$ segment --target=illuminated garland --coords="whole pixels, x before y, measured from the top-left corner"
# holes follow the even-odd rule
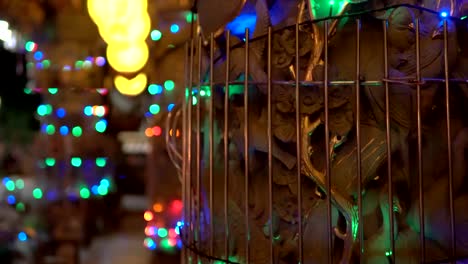
[[[31,61],[26,64],[26,66],[29,70],[35,67],[38,70],[59,69],[57,65],[52,65],[51,61],[45,56],[44,52],[40,51],[38,46],[35,42],[29,41],[25,45],[25,50],[33,56],[35,62]],[[101,56],[93,57],[89,56],[82,60],[78,60],[72,65],[66,65],[60,66],[60,71],[70,71],[89,70],[93,68],[94,66],[101,67],[105,66],[107,62],[105,58]]]

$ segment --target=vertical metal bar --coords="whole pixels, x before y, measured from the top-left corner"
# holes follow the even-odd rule
[[[249,173],[250,169],[249,162],[250,158],[249,149],[249,88],[249,65],[250,55],[249,51],[250,47],[249,43],[250,41],[249,28],[246,28],[245,35],[245,50],[244,52],[245,56],[244,60],[245,65],[244,82],[244,153],[245,157],[244,162],[244,193],[245,197],[244,214],[245,218],[244,220],[246,236],[245,239],[245,253],[246,263],[250,263],[250,236],[249,213]]]
[[[384,47],[384,69],[385,89],[385,111],[386,133],[386,146],[387,160],[388,188],[389,220],[390,226],[389,228],[390,232],[389,237],[391,244],[390,252],[387,252],[388,259],[392,263],[394,263],[395,249],[394,233],[393,194],[393,177],[392,173],[391,140],[391,128],[390,105],[390,89],[388,80],[389,76],[388,57],[388,21],[383,21]]]
[[[202,56],[202,38],[199,34],[197,41],[198,41],[197,48],[197,58],[198,62],[197,69],[197,76],[198,82],[196,96],[196,161],[196,195],[195,199],[196,203],[196,215],[195,238],[196,246],[197,250],[202,250],[201,237],[200,229],[202,224],[200,219],[201,215],[201,187],[202,183],[201,170],[201,155],[202,151],[201,146],[201,101],[200,92],[202,88],[202,74],[201,70]],[[199,262],[199,257],[197,254],[195,261]]]
[[[361,153],[361,131],[360,127],[361,123],[361,112],[360,83],[360,52],[361,38],[360,34],[361,26],[361,20],[357,18],[356,23],[356,48],[355,69],[356,67],[355,83],[356,115],[355,125],[356,133],[356,155],[357,163],[358,191],[358,212],[359,230],[360,254],[364,253],[364,239],[363,224],[362,201],[362,190]]]
[[[452,156],[452,146],[451,127],[450,116],[451,118],[450,107],[450,89],[449,78],[448,55],[448,23],[446,18],[443,22],[444,34],[444,73],[445,77],[446,107],[447,133],[448,160],[449,186],[449,196],[450,218],[451,244],[451,263],[455,263],[456,251],[456,245],[455,222],[454,199],[453,194],[453,179]]]
[[[330,151],[330,147],[329,142],[330,142],[329,119],[329,96],[328,63],[328,40],[329,22],[327,19],[324,23],[324,78],[323,76],[324,82],[323,84],[324,88],[324,107],[325,115],[324,113],[325,129],[325,153],[326,184],[327,202],[327,206],[328,238],[328,263],[333,263],[333,229],[332,218],[331,187],[331,180]]]
[[[267,74],[268,78],[267,83],[267,128],[268,150],[268,187],[269,221],[269,228],[270,250],[270,262],[274,264],[274,247],[273,218],[273,169],[272,136],[273,138],[272,129],[272,57],[272,28],[270,27],[268,28],[267,53]]]
[[[186,148],[187,142],[187,97],[184,95],[182,102],[182,172],[181,170],[182,176],[182,199],[184,207],[183,208],[183,214],[182,218],[185,224],[187,215],[187,197],[186,190],[187,186],[186,182],[187,174],[187,146]],[[187,75],[189,70],[189,45],[186,41],[185,50],[185,62],[184,66],[185,70],[184,79],[185,77],[184,84],[184,89],[187,89],[188,85],[188,79]],[[182,257],[182,264],[186,263],[187,254],[187,250],[184,245],[182,252],[181,259]],[[185,240],[185,235],[186,231],[182,225],[182,230],[181,239]]]
[[[422,146],[422,129],[421,106],[421,74],[420,67],[421,69],[420,56],[420,20],[416,19],[415,29],[416,31],[416,76],[417,82],[416,86],[417,110],[417,149],[418,163],[419,201],[419,211],[420,233],[420,246],[421,250],[420,254],[421,262],[425,264],[425,234],[424,211],[424,202],[423,183],[424,185],[423,176],[423,169]]]
[[[301,107],[300,98],[300,69],[299,42],[299,24],[300,23],[296,22],[295,33],[295,56],[296,60],[295,64],[296,72],[295,95],[296,109],[296,154],[297,158],[296,162],[297,166],[297,192],[298,214],[298,245],[299,263],[302,264],[304,263],[303,247],[303,230],[302,207],[302,186],[301,163],[302,158],[301,153],[301,126],[300,111]]]
[[[209,191],[210,189],[209,206],[210,232],[209,243],[210,243],[209,252],[210,256],[214,256],[214,217],[213,213],[214,207],[214,180],[213,175],[214,159],[214,100],[213,98],[214,94],[213,90],[214,68],[214,35],[212,32],[210,35],[210,51],[209,84],[210,89],[209,104],[209,147],[210,145],[209,154]]]
[[[190,48],[190,62],[189,79],[189,83],[188,94],[186,94],[188,106],[187,113],[188,117],[187,140],[187,167],[188,181],[187,185],[188,191],[188,227],[186,231],[187,235],[187,240],[190,246],[193,246],[193,224],[192,219],[193,215],[192,212],[193,208],[192,183],[192,153],[193,149],[192,144],[193,139],[192,138],[192,113],[193,109],[192,105],[193,83],[193,74],[194,58],[193,60],[194,52],[194,41],[195,40],[191,39]],[[190,250],[189,259],[188,263],[191,263],[192,257],[192,253]]]
[[[224,107],[224,170],[224,225],[225,229],[224,244],[224,255],[227,260],[229,253],[229,220],[228,215],[229,209],[229,205],[228,201],[229,197],[229,141],[229,90],[230,68],[230,31],[227,31],[226,36],[226,69],[225,84]]]

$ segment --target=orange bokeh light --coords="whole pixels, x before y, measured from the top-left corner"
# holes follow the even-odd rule
[[[158,213],[162,212],[163,211],[163,207],[162,204],[159,203],[155,203],[153,206],[153,210]]]
[[[147,210],[144,214],[144,218],[146,221],[150,221],[153,220],[154,217],[152,212],[148,211]]]
[[[145,135],[148,137],[152,137],[153,135],[153,130],[151,128],[147,128],[145,131]]]

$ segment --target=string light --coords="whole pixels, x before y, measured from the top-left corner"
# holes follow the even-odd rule
[[[100,133],[104,133],[106,131],[107,127],[107,121],[103,119],[101,120],[99,120],[95,125],[95,127],[96,131]]]
[[[96,166],[101,167],[105,167],[106,163],[106,158],[101,157],[97,157],[95,163],[96,161]]]
[[[88,188],[83,187],[83,188],[80,189],[80,194],[81,198],[86,199],[88,199],[90,196],[90,192]]]
[[[71,160],[71,165],[75,167],[80,167],[82,165],[82,161],[80,157],[72,157]]]
[[[25,50],[29,52],[34,52],[37,48],[37,44],[31,41],[27,41],[29,42],[26,42],[25,46]]]
[[[51,157],[45,159],[45,164],[50,167],[54,166],[56,162],[54,158],[49,158]]]
[[[62,118],[64,118],[66,114],[66,113],[65,109],[61,108],[60,108],[56,110],[56,113],[57,117]]]
[[[60,134],[63,135],[67,135],[69,131],[69,128],[66,126],[61,126],[60,129]]]
[[[158,41],[162,38],[162,34],[161,31],[157,30],[153,30],[150,35],[152,40],[154,41]]]
[[[176,33],[179,32],[180,28],[179,25],[175,24],[172,24],[170,28],[170,30],[172,33]]]
[[[172,110],[175,106],[176,105],[172,103],[168,105],[167,108],[167,109],[170,113]]]
[[[32,191],[34,192],[32,193],[34,198],[37,199],[41,199],[43,197],[43,193],[41,189],[40,188],[36,188]]]
[[[154,84],[152,84],[148,86],[148,90],[149,94],[153,95],[160,94],[162,93],[163,89],[164,88],[160,85]]]
[[[164,83],[164,88],[169,91],[173,90],[175,88],[175,84],[174,81],[170,80],[166,80]]]
[[[73,127],[72,131],[72,135],[76,137],[80,137],[82,134],[82,128],[80,126],[76,126],[74,127]]]
[[[152,221],[154,217],[152,212],[148,211],[147,210],[144,214],[144,219],[149,222],[150,221]]]
[[[154,104],[150,105],[149,109],[150,113],[152,113],[154,115],[159,113],[160,111],[160,106],[157,104]]]
[[[46,128],[46,132],[48,135],[52,135],[55,134],[55,126],[51,124],[50,124],[49,125],[48,124]]]
[[[36,51],[34,54],[34,59],[38,61],[42,60],[43,56],[43,53],[40,51]]]

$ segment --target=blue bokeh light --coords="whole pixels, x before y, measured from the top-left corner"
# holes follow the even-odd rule
[[[175,24],[172,24],[170,28],[170,30],[172,33],[176,33],[179,32],[180,28],[179,25]]]
[[[7,200],[8,204],[12,205],[16,203],[16,199],[14,195],[8,195]]]
[[[86,116],[90,116],[93,115],[93,110],[92,106],[86,106],[84,109],[84,113]]]
[[[99,194],[98,189],[100,188],[96,185],[93,185],[91,189],[91,190],[94,195],[98,195]]]
[[[18,240],[19,240],[23,242],[27,240],[27,236],[25,232],[19,232],[18,235]]]
[[[66,126],[62,126],[61,125],[60,130],[61,135],[67,135],[69,131],[69,128]]]
[[[65,109],[61,108],[60,108],[56,110],[57,117],[61,118],[65,117],[66,113]]]
[[[34,53],[34,59],[38,61],[41,60],[42,60],[43,56],[43,53],[40,51],[38,51]]]
[[[172,110],[175,106],[176,105],[172,103],[168,105],[167,108],[167,109],[169,112],[172,111]]]

